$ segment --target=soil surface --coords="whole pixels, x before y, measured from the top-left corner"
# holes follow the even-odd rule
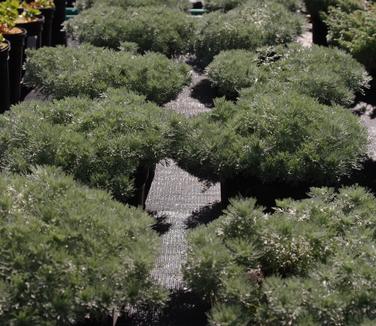
[[[359,102],[353,110],[356,114],[360,115],[360,119],[363,125],[367,128],[368,132],[368,155],[370,159],[376,162],[376,106],[363,102]]]
[[[309,21],[309,16],[308,16],[305,24],[303,27],[303,33],[297,38],[297,42],[306,47],[311,47],[312,45],[312,25]]]

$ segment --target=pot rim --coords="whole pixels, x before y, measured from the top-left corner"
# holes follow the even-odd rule
[[[0,53],[6,52],[10,51],[10,46],[11,48],[10,42],[7,40],[4,41],[0,43],[2,44],[6,43],[8,45],[5,47],[1,47],[0,49]]]
[[[27,30],[25,28],[16,26],[11,29],[17,28],[21,30],[21,33],[3,33],[3,35],[10,36],[21,36],[19,35],[26,36],[27,34]]]
[[[16,23],[17,28],[19,25],[23,25],[36,23],[41,24],[39,23],[44,23],[45,19],[46,18],[42,15],[37,15],[39,16],[36,16],[34,20],[27,21]]]

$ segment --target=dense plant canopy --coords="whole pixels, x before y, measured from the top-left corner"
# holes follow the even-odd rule
[[[28,58],[26,65],[25,84],[37,88],[45,95],[50,95],[55,98],[62,98],[68,96],[82,96],[98,97],[110,87],[118,88],[122,87],[145,96],[146,98],[159,104],[166,103],[175,97],[189,79],[189,69],[187,65],[171,61],[162,54],[148,53],[143,56],[125,52],[119,52],[87,45],[83,45],[77,48],[58,47],[54,48],[47,47],[27,52]]]
[[[64,171],[71,174],[78,180],[88,185],[105,189],[111,192],[115,198],[126,202],[135,196],[135,179],[139,169],[148,168],[152,169],[156,163],[167,156],[169,149],[168,136],[170,132],[169,122],[171,118],[171,113],[150,103],[146,103],[143,98],[132,94],[126,94],[124,90],[116,90],[107,95],[101,101],[95,101],[85,98],[68,98],[59,101],[45,102],[25,102],[13,107],[11,111],[0,117],[0,165],[2,169],[14,172],[30,172],[33,165],[53,165],[61,167]]]
[[[352,104],[356,94],[361,92],[368,86],[369,78],[365,69],[349,55],[337,49],[314,46],[308,49],[296,44],[291,44],[287,47],[283,46],[265,48],[255,52],[248,52],[244,50],[231,50],[221,52],[207,68],[209,79],[218,88],[219,94],[232,98],[236,97],[243,88],[253,88],[246,91],[253,93],[262,92],[267,83],[273,82],[282,83],[284,87],[288,87],[303,94],[317,98],[322,104],[329,104],[333,103],[348,106]]]
[[[5,175],[0,176],[0,199],[2,208],[0,214],[0,324],[5,325],[70,325],[91,316],[111,314],[113,309],[121,310],[128,305],[138,306],[150,302],[157,304],[165,300],[164,291],[154,285],[149,274],[159,247],[158,235],[149,228],[153,220],[141,210],[124,206],[112,200],[109,194],[102,191],[93,190],[75,183],[72,178],[64,175],[55,168],[34,168],[29,176]]]
[[[189,1],[179,0],[76,0],[75,5],[78,9],[83,10],[90,8],[97,4],[101,5],[101,4],[118,7],[127,8],[134,7],[159,6],[168,6],[172,8],[187,9],[189,5]]]
[[[362,8],[364,8],[366,1],[364,0],[304,0],[305,5],[307,10],[311,15],[318,16],[328,11],[330,7],[334,7],[341,8],[341,10],[347,11],[347,12]]]
[[[255,199],[235,200],[220,218],[207,226],[202,226],[190,233],[188,261],[185,268],[185,279],[192,290],[200,295],[205,300],[214,303],[210,317],[210,325],[356,325],[360,325],[364,321],[375,319],[376,294],[374,284],[375,280],[376,254],[374,243],[376,199],[363,188],[342,188],[338,194],[327,188],[316,188],[311,190],[311,198],[303,201],[284,200],[279,202],[277,210],[272,214],[263,213],[262,209],[255,206]]]
[[[240,5],[245,3],[248,0],[204,0],[203,2],[206,9],[210,11],[220,10],[224,11],[228,11],[235,8]]]
[[[367,136],[357,117],[340,107],[321,105],[314,99],[282,87],[278,90],[262,92],[251,97],[240,98],[237,104],[220,100],[216,102],[216,107],[210,112],[176,126],[175,137],[177,151],[174,156],[180,166],[199,178],[212,182],[221,181],[241,176],[244,184],[248,178],[257,178],[263,182],[303,183],[324,185],[334,183],[358,166],[366,151]]]
[[[25,101],[0,116],[0,325],[75,326],[98,324],[167,325],[196,324],[196,312],[212,326],[305,326],[322,325],[335,326],[374,325],[376,320],[376,197],[353,181],[374,186],[373,161],[367,159],[368,131],[357,115],[348,109],[371,87],[371,76],[376,72],[376,0],[202,0],[204,10],[194,10],[191,0],[77,0],[75,5],[80,13],[63,24],[68,36],[68,47],[47,47],[26,51],[24,85],[45,96],[44,101]],[[193,229],[186,238],[180,221],[172,221],[174,216],[183,212],[182,202],[175,203],[165,222],[161,201],[152,197],[150,209],[157,209],[157,222],[142,210],[155,175],[161,172],[162,182],[172,182],[172,200],[186,190],[178,179],[188,172],[208,187],[220,182],[221,203],[203,207],[186,221]],[[0,7],[0,36],[13,28],[18,12],[18,0],[9,0]],[[298,43],[307,18],[312,24],[312,42],[331,47],[304,47]],[[32,4],[25,4],[25,16],[36,15],[35,8],[50,0],[37,0]],[[170,233],[163,245],[153,229]],[[358,103],[353,112],[369,114],[368,106]],[[211,212],[217,208],[222,210],[220,217],[213,220]],[[174,160],[173,181],[166,165]],[[177,293],[169,286],[184,285]],[[188,251],[177,252],[188,244]],[[175,163],[186,172],[175,169]]]
[[[195,32],[194,18],[191,17],[180,11],[161,6],[149,7],[129,8],[125,10],[119,7],[111,6],[97,6],[85,11],[68,21],[66,27],[69,34],[70,34],[81,42],[87,42],[97,46],[109,47],[115,49],[119,48],[120,43],[124,41],[133,42],[137,44],[140,51],[151,51],[160,52],[170,57],[176,55],[188,52],[192,49]]]
[[[292,41],[301,31],[301,27],[302,21],[300,16],[291,12],[284,6],[273,1],[266,1],[261,3],[257,1],[252,1],[244,5],[234,9],[224,14],[219,12],[208,14],[200,25],[200,29],[196,44],[196,54],[203,64],[208,64],[216,54],[224,50],[233,49],[241,49],[254,50],[260,46],[284,43]]]
[[[227,11],[231,10],[241,5],[249,3],[255,3],[270,2],[279,3],[285,6],[289,9],[293,11],[297,10],[300,6],[301,4],[300,0],[204,0],[204,5],[206,10],[213,11],[218,10]]]
[[[356,10],[349,13],[337,8],[331,8],[326,16],[325,22],[327,23],[329,31],[328,38],[330,44],[337,46],[351,53],[358,61],[362,63],[371,71],[376,71],[376,4],[371,6],[366,10]]]

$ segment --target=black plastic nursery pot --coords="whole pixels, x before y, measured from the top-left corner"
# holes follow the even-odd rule
[[[66,33],[62,30],[63,26],[62,25],[66,19],[65,14],[66,4],[65,0],[54,0],[55,7],[55,11],[54,16],[52,27],[52,46],[61,45],[66,45]]]
[[[41,16],[29,21],[20,21],[16,22],[16,27],[22,28],[26,30],[27,32],[27,37],[36,37],[36,48],[37,48],[41,47],[42,43],[42,35],[44,22],[45,20],[43,16]]]
[[[21,98],[21,89],[22,69],[25,40],[27,35],[27,31],[18,27],[14,33],[3,34],[10,44],[11,48],[9,56],[9,68],[10,90],[10,103],[15,104],[19,102]]]
[[[42,46],[51,46],[52,44],[52,36],[53,22],[54,18],[55,8],[41,8],[40,10],[45,20],[44,22],[42,34]]]
[[[127,203],[133,206],[145,208],[145,203],[151,187],[152,182],[154,178],[156,165],[150,166],[152,167],[140,166],[135,173],[135,195],[127,200]]]
[[[10,47],[10,42],[6,41],[0,44],[0,113],[2,113],[9,109],[10,105],[10,96],[9,73],[9,54],[11,46]]]
[[[319,15],[313,15],[311,16],[312,28],[312,39],[313,43],[318,45],[327,46],[328,44],[327,42],[328,28]]]
[[[24,48],[23,57],[23,61],[24,63],[26,59],[25,50],[29,45],[29,38],[35,38],[35,48],[40,48],[42,45],[42,36],[44,21],[44,16],[39,16],[32,20],[28,21],[23,21],[19,19],[16,23],[16,27],[25,29],[27,32],[26,43]],[[21,95],[20,99],[23,100],[26,96],[26,95],[32,90],[21,83]],[[25,71],[22,71],[22,77],[24,72]]]
[[[66,0],[66,3],[68,7],[74,7],[75,1],[76,0]]]

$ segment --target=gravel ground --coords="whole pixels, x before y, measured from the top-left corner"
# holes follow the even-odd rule
[[[297,38],[297,42],[304,46],[305,47],[311,47],[312,45],[312,25],[313,24],[309,23],[309,15],[306,20],[306,24],[303,27],[303,33]]]
[[[362,102],[357,104],[353,111],[360,115],[360,119],[363,125],[367,128],[368,132],[368,141],[369,139],[368,148],[368,155],[371,160],[376,161],[376,107],[370,104]]]
[[[170,289],[175,290],[184,288],[181,268],[184,263],[186,258],[187,246],[186,240],[187,224],[195,211],[197,211],[213,203],[220,201],[220,188],[218,184],[208,188],[196,178],[181,169],[173,162],[173,161],[169,161],[158,164],[155,176],[146,204],[146,209],[150,211],[156,212],[157,217],[163,219],[163,223],[168,226],[168,231],[162,235],[162,246],[159,258],[157,260],[156,265],[152,273],[156,280],[162,285]],[[208,85],[207,81],[203,75],[192,70],[192,82],[190,86],[185,87],[175,100],[165,105],[165,107],[183,114],[187,116],[191,116],[208,111],[211,104],[206,87]],[[199,96],[204,103],[206,97],[208,100],[206,105],[198,100]],[[202,92],[204,96],[200,95],[200,88]]]
[[[33,90],[25,97],[24,101],[39,100],[44,101],[49,99],[47,98],[38,91],[37,90]]]

